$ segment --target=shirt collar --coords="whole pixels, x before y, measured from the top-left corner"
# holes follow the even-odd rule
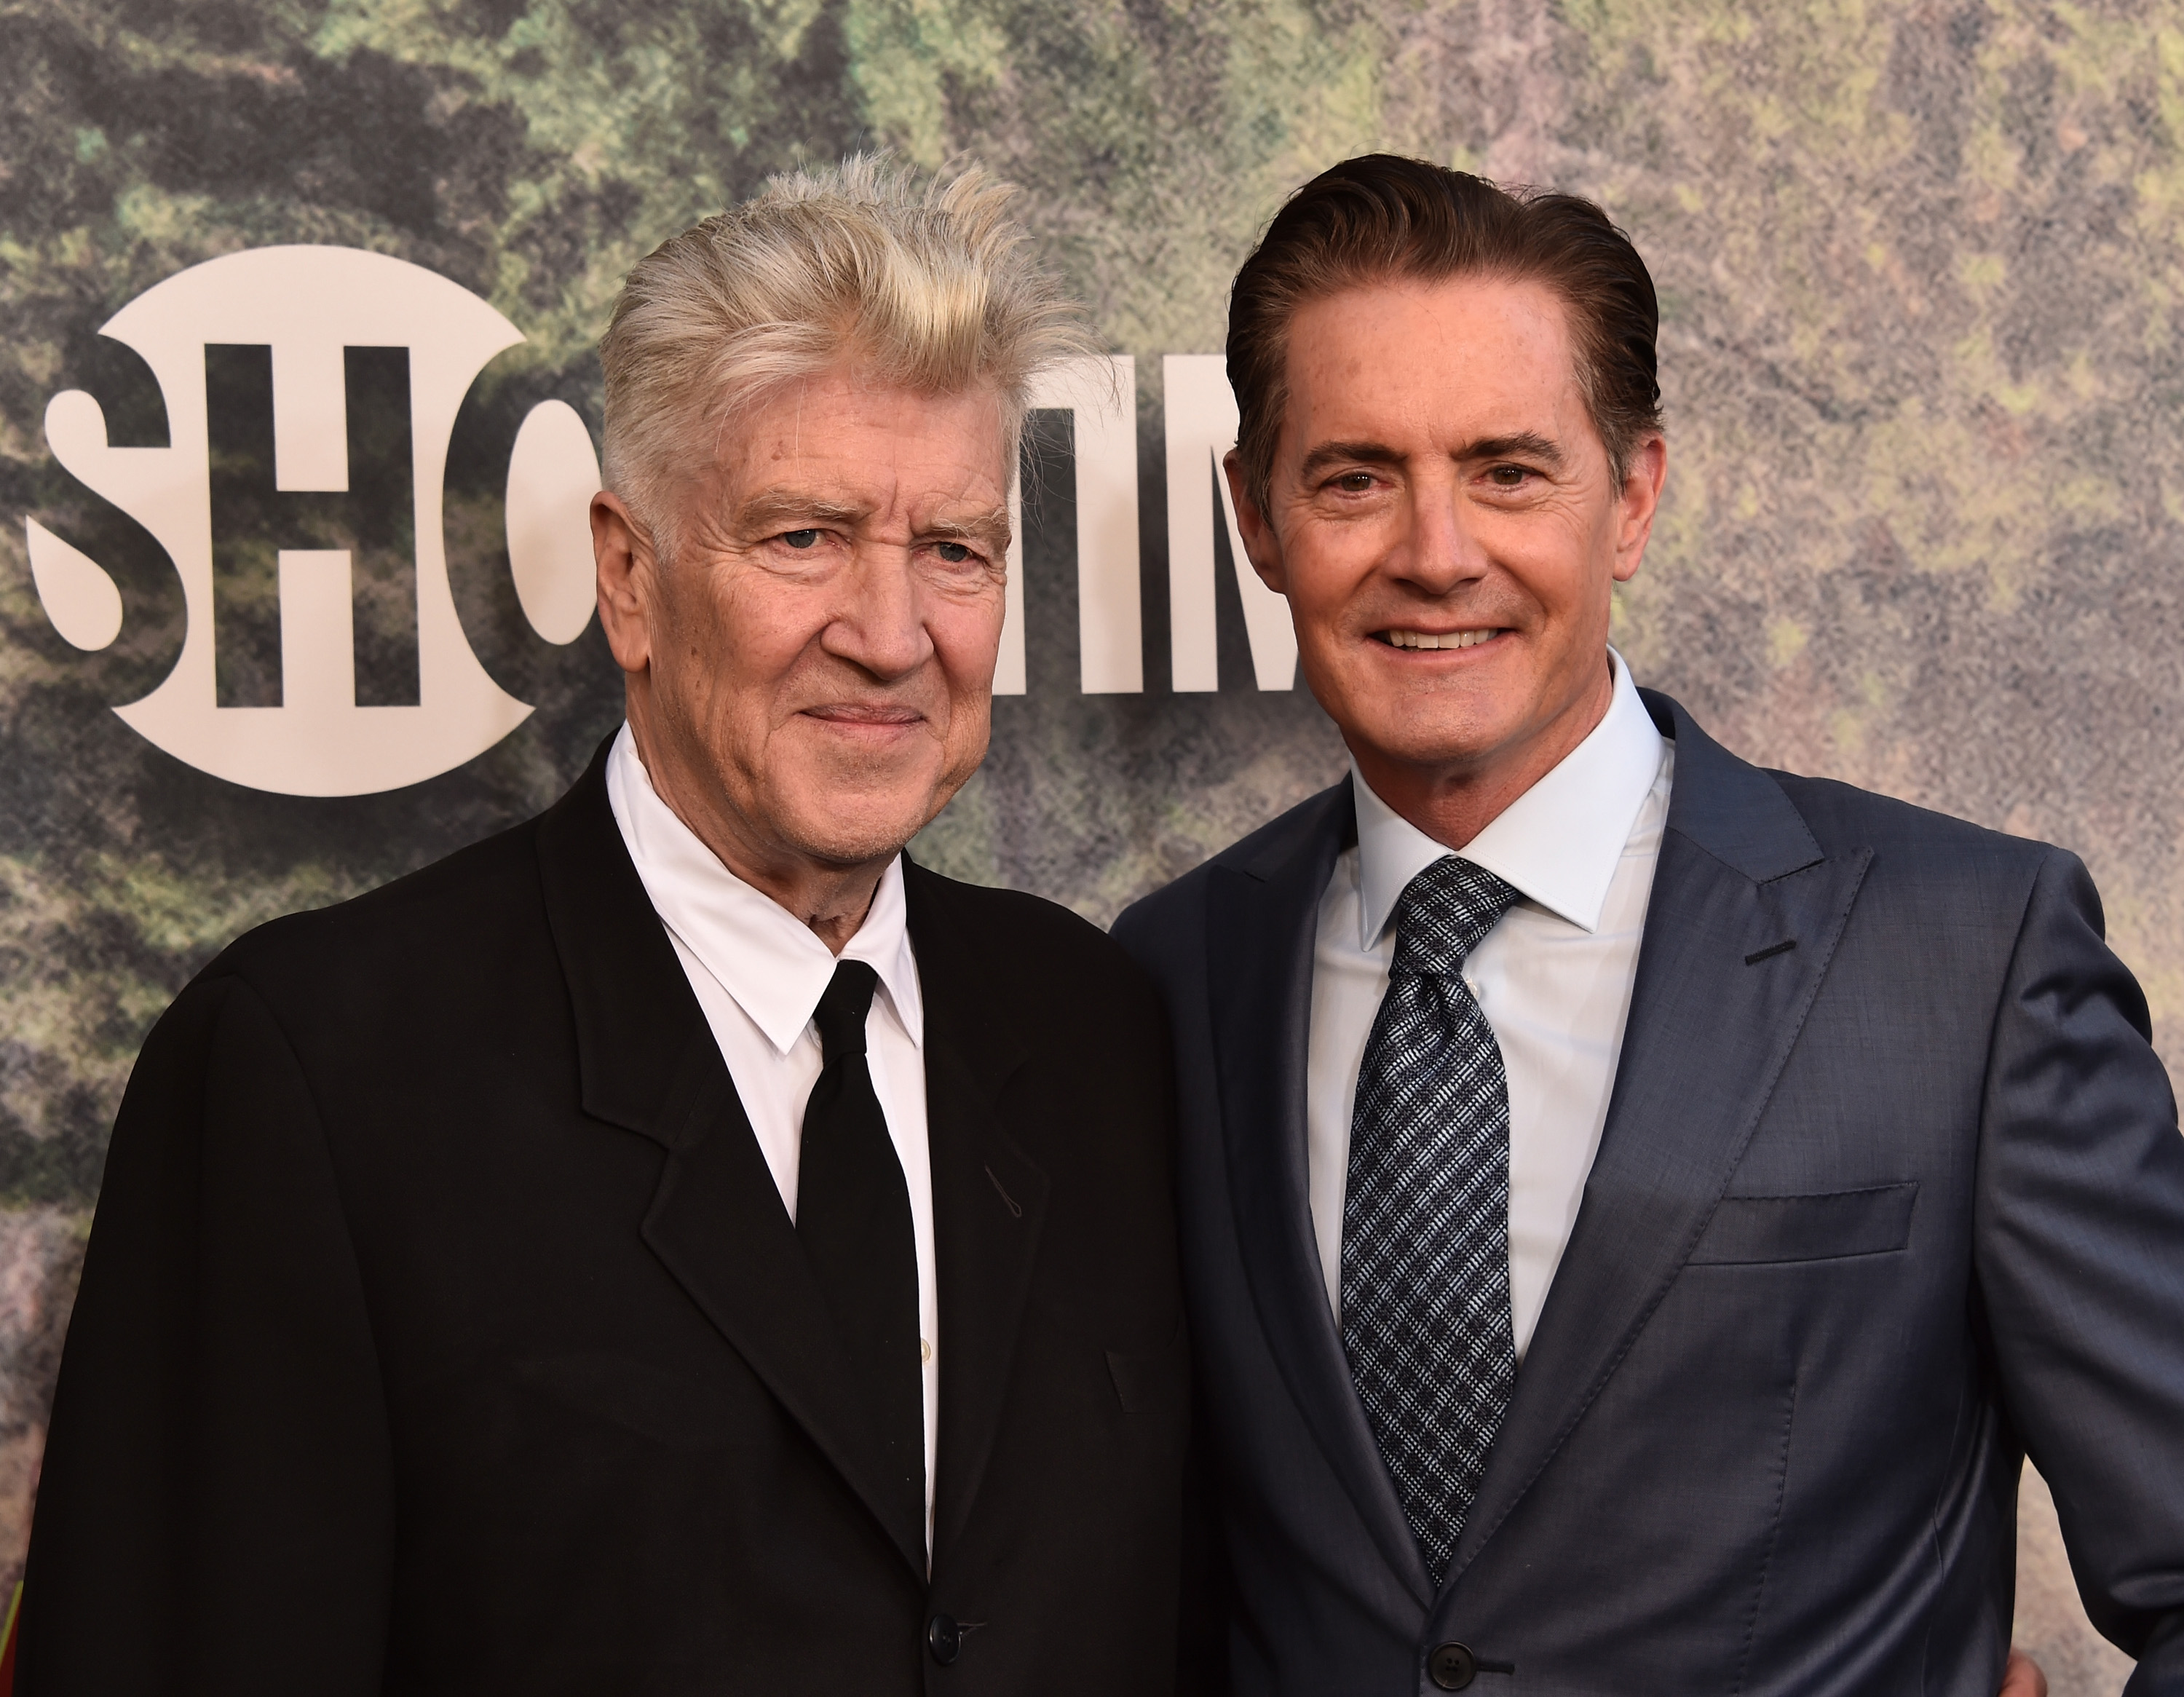
[[[626,724],[610,752],[606,776],[611,807],[637,871],[662,922],[758,1026],[777,1052],[786,1055],[805,1032],[838,965],[837,958],[805,922],[733,873],[656,793]],[[898,854],[883,871],[866,919],[838,957],[865,961],[873,968],[899,1021],[914,1046],[922,1047],[922,996],[908,934],[901,859]]]
[[[1613,876],[1639,812],[1658,774],[1665,745],[1618,654],[1609,649],[1614,689],[1607,714],[1584,741],[1480,832],[1462,850],[1460,857],[1502,877],[1526,898],[1589,932],[1596,929]],[[1396,813],[1367,784],[1352,764],[1358,835],[1362,949],[1375,947],[1406,885],[1435,860],[1454,853]]]

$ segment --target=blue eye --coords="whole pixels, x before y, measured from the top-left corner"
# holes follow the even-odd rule
[[[816,545],[821,533],[815,528],[807,528],[784,533],[780,539],[791,548],[800,550],[808,549]]]
[[[970,558],[970,549],[965,545],[955,542],[943,542],[937,545],[937,550],[941,559],[949,563],[961,563]]]

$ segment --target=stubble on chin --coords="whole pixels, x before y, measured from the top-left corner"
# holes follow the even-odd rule
[[[933,768],[927,748],[914,748],[915,758],[834,751],[830,758],[805,751],[748,775],[749,810],[755,816],[771,819],[780,848],[812,862],[844,870],[889,858],[936,816],[976,769],[983,743],[970,759]]]

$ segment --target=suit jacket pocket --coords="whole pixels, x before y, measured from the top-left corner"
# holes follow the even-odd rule
[[[1873,1188],[1831,1193],[1773,1196],[1730,1196],[1724,1198],[1691,1258],[1691,1265],[1743,1265],[1796,1262],[1877,1255],[1900,1250],[1907,1244],[1919,1186],[1914,1181]]]
[[[1159,1407],[1173,1398],[1184,1383],[1187,1367],[1187,1333],[1180,1319],[1170,1343],[1150,1353],[1134,1353],[1108,1349],[1106,1357],[1119,1401],[1126,1414],[1139,1414]]]

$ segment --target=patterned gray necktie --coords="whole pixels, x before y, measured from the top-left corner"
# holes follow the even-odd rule
[[[1515,1366],[1508,1256],[1509,1114],[1504,1060],[1493,1033],[1460,973],[1464,960],[1518,897],[1503,880],[1462,860],[1442,857],[1406,886],[1396,909],[1397,938],[1391,976],[1365,1051],[1357,1094],[1349,1153],[1341,1257],[1341,1328],[1355,1386],[1435,1584],[1448,1569],[1514,1385]]]

